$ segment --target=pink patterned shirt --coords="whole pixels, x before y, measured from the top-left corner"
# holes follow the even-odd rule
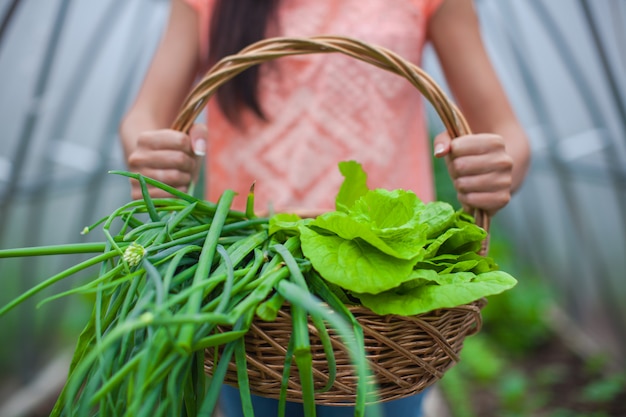
[[[434,198],[434,191],[430,145],[424,120],[422,97],[404,78],[340,54],[319,54],[281,58],[268,65],[262,66],[259,92],[261,105],[269,121],[262,121],[249,114],[245,114],[245,131],[231,126],[212,99],[208,109],[209,142],[207,152],[207,198],[215,202],[226,188],[239,192],[234,207],[242,209],[251,184],[255,183],[256,209],[260,211],[334,210],[334,198],[343,179],[336,166],[339,161],[352,159],[362,163],[367,173],[369,188],[411,189],[426,202]],[[426,38],[427,20],[443,0],[283,0],[278,13],[280,32],[269,36],[344,35],[387,48],[419,65]],[[202,52],[206,57],[212,0],[185,0],[197,10],[200,19]]]

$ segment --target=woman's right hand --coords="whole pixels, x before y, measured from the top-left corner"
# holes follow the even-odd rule
[[[127,155],[127,165],[129,170],[159,181],[186,192],[191,181],[196,180],[203,157],[206,151],[207,127],[203,124],[196,124],[190,129],[189,134],[170,129],[163,129],[143,132],[137,137],[134,148]],[[143,198],[139,181],[131,180],[131,192],[133,200]],[[148,186],[150,196],[156,198],[172,196],[168,193],[155,187]]]

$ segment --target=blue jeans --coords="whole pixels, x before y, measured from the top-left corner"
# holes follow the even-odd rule
[[[422,405],[424,392],[413,396],[387,402],[382,404],[383,415],[386,417],[422,417]],[[239,390],[230,386],[224,385],[221,392],[220,399],[220,407],[225,417],[243,417],[242,409]],[[252,401],[255,417],[276,417],[278,414],[278,400],[261,397],[252,395]],[[317,405],[315,414],[319,417],[350,417],[354,416],[354,407],[344,406],[333,406]],[[304,417],[302,403],[286,402],[285,416],[290,417]]]

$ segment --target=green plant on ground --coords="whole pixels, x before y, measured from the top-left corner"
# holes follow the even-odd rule
[[[594,403],[605,403],[610,401],[625,391],[626,387],[626,374],[615,374],[603,379],[596,380],[583,387],[582,398],[586,401]]]
[[[550,417],[614,417],[624,415],[611,411],[626,398],[626,372],[607,373],[607,358],[603,356],[578,359],[574,353],[562,353],[565,357],[551,362],[548,358],[543,364],[533,358],[541,354],[546,346],[559,340],[545,320],[545,313],[554,301],[550,293],[538,278],[517,273],[521,279],[515,290],[491,298],[483,313],[484,325],[482,331],[466,340],[459,364],[448,372],[440,384],[451,408],[453,416],[468,417],[525,417],[535,415]],[[492,257],[507,262],[507,252],[512,246],[497,235],[492,243]],[[534,362],[533,369],[526,369],[522,363]],[[580,386],[568,386],[574,378]],[[483,414],[482,408],[489,408],[493,413]],[[511,265],[501,266],[505,269],[512,270]]]

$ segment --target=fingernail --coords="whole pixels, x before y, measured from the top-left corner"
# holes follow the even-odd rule
[[[195,155],[200,156],[205,156],[206,152],[206,141],[203,139],[197,139],[194,143],[194,151]]]
[[[436,156],[442,156],[445,150],[445,146],[442,144],[437,144],[434,149],[434,155]]]

